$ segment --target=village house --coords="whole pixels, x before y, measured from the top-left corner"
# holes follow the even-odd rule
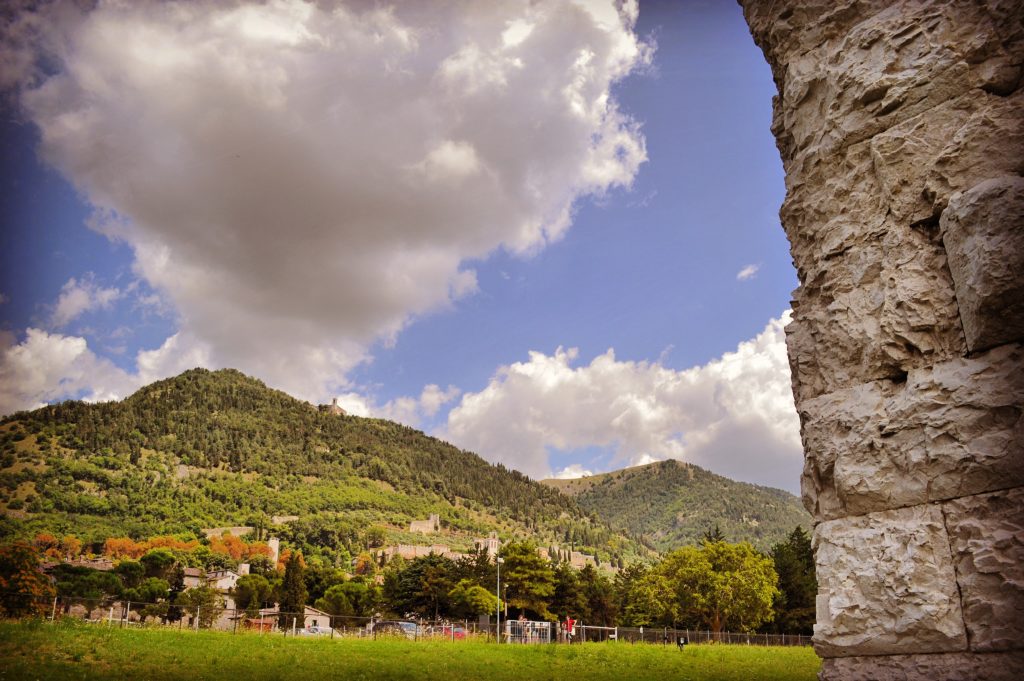
[[[294,623],[296,629],[307,629],[311,627],[332,627],[331,617],[328,613],[309,606],[305,606],[303,615],[301,619],[297,619]],[[273,623],[270,629],[264,629],[268,631],[276,627],[280,613],[279,609],[275,608],[268,608],[260,610],[260,616],[256,621],[260,623],[255,628],[263,629],[265,626],[264,622],[268,620]],[[290,616],[288,619],[288,630],[292,629]]]
[[[217,570],[206,573],[206,581],[209,586],[220,591],[227,591],[234,588],[238,580],[241,576],[249,574],[249,564],[245,563],[240,563],[237,571],[226,569]]]
[[[193,568],[189,567],[183,569],[183,584],[186,589],[194,588],[206,584],[206,572],[199,568]]]

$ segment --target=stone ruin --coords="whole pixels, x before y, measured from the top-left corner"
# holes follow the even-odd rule
[[[823,660],[822,679],[1024,679],[1024,190],[1024,78],[1024,0],[741,0],[752,35],[770,63],[778,90],[772,127],[785,166],[787,193],[781,215],[799,277],[787,341],[806,457],[802,484],[804,503],[813,514],[819,591],[815,646]]]

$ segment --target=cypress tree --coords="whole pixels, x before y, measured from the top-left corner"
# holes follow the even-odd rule
[[[304,577],[304,568],[300,552],[293,551],[289,557],[285,567],[285,572],[281,588],[281,597],[279,605],[279,626],[283,629],[289,628],[294,617],[302,618],[307,598],[307,592]]]

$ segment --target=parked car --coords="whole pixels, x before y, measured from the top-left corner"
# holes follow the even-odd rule
[[[374,623],[371,630],[374,637],[381,636],[387,636],[404,637],[414,641],[417,637],[418,629],[416,623],[409,621],[387,620],[383,620]]]
[[[333,631],[332,627],[322,626],[312,626],[297,631],[297,634],[302,635],[331,635]]]
[[[461,640],[466,638],[466,631],[463,626],[453,625],[436,625],[429,628],[425,633],[425,635],[433,637],[449,639]]]

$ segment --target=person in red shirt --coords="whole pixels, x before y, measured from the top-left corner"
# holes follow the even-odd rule
[[[567,616],[566,622],[565,624],[566,628],[566,632],[570,642],[571,642],[574,635],[574,630],[575,620],[571,616]]]

